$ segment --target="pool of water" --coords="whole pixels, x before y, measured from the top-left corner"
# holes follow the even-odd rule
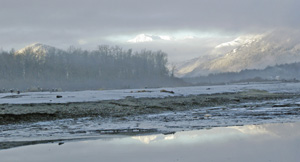
[[[238,162],[249,162],[258,161],[265,162],[269,161],[276,162],[298,162],[300,157],[300,123],[275,123],[271,124],[252,125],[225,127],[197,130],[177,132],[173,134],[150,134],[139,136],[109,135],[86,139],[67,141],[63,141],[10,148],[11,149],[0,150],[1,161],[6,162],[16,162],[20,161],[25,162],[46,162],[61,161],[68,162],[95,161],[114,162],[118,161],[129,162],[174,162],[178,161],[191,162],[207,161]]]

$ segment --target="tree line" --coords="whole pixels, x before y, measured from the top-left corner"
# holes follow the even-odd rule
[[[0,85],[4,88],[17,88],[21,89],[33,87],[52,88],[58,87],[67,90],[85,89],[106,88],[138,88],[146,86],[162,86],[173,83],[173,78],[169,76],[169,72],[166,66],[167,62],[167,54],[161,51],[142,50],[134,53],[132,49],[124,50],[121,47],[115,46],[100,45],[96,50],[88,51],[73,47],[71,47],[67,50],[60,50],[55,48],[51,48],[47,50],[40,50],[36,51],[32,48],[27,48],[20,53],[13,50],[9,52],[5,51],[0,51]]]

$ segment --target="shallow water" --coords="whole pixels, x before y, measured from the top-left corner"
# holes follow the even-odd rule
[[[145,161],[154,162],[152,161],[167,162],[182,161],[186,162],[203,161],[213,161],[248,162],[259,161],[264,162],[268,161],[277,162],[298,162],[300,157],[299,155],[300,145],[300,123],[274,124],[252,125],[229,127],[223,127],[190,131],[184,131],[166,135],[158,134],[154,134],[142,136],[112,136],[100,137],[97,139],[91,140],[65,141],[65,143],[51,143],[34,145],[14,148],[0,151],[1,161],[10,162],[15,162],[19,161],[26,162],[37,162],[70,161],[74,162],[85,161],[99,161],[112,162],[121,161],[126,162]]]

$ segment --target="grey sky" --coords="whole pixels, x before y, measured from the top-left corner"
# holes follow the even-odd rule
[[[8,50],[13,47],[20,48],[24,46],[35,42],[39,42],[63,48],[65,48],[71,45],[78,46],[85,44],[83,47],[89,48],[96,47],[97,44],[114,44],[109,38],[113,37],[117,38],[133,36],[142,33],[170,34],[187,32],[188,33],[217,33],[221,35],[216,37],[228,36],[228,37],[240,34],[263,32],[277,28],[295,28],[299,26],[300,4],[300,0],[188,0],[85,0],[0,0],[0,47]],[[115,42],[115,44],[120,44],[121,40]]]

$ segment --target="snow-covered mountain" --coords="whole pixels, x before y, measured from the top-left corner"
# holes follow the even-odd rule
[[[138,35],[132,39],[131,39],[126,42],[133,43],[138,43],[149,42],[161,40],[169,41],[174,39],[170,36],[162,36],[156,35],[144,34],[140,34]]]
[[[230,42],[223,43],[215,47],[209,55],[200,57],[187,62],[184,64],[178,65],[177,68],[176,75],[182,77],[191,77],[207,75],[210,73],[231,72],[238,72],[245,69],[263,69],[269,66],[273,66],[277,64],[284,64],[289,63],[300,62],[300,31],[276,31],[260,35],[248,36],[243,36],[236,39]],[[214,54],[217,50],[218,55]],[[223,51],[226,51],[222,54],[219,54]],[[227,50],[231,50],[228,53]]]

